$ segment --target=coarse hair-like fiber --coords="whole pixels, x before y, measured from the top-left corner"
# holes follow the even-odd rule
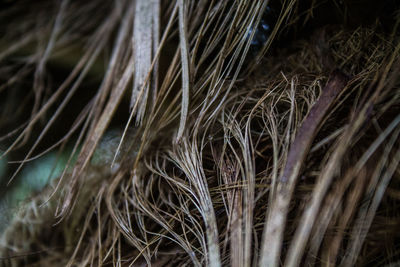
[[[95,0],[11,0],[0,2],[0,266],[353,266],[396,266],[400,264],[400,4],[396,1],[348,0],[221,1],[207,0],[117,0],[113,1]]]

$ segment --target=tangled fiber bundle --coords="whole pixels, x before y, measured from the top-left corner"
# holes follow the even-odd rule
[[[400,137],[400,5],[395,1],[268,1],[184,1],[136,0],[100,1],[48,0],[32,1],[16,0],[1,3],[0,16],[0,113],[2,162],[11,163],[1,168],[0,227],[0,264],[6,266],[185,266],[327,266],[374,266],[400,264],[400,241]]]

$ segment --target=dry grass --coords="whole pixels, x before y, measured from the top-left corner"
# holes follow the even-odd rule
[[[1,264],[5,266],[84,266],[93,265],[140,266],[144,265],[247,266],[310,266],[319,265],[364,266],[389,264],[399,260],[400,217],[398,213],[400,162],[400,45],[398,31],[400,19],[392,12],[389,22],[354,23],[352,4],[309,1],[304,7],[299,1],[162,1],[89,1],[63,1],[57,4],[42,0],[35,6],[26,1],[15,1],[0,13],[7,34],[0,41],[1,116],[0,129],[6,134],[1,140],[7,156],[21,164],[9,170],[8,185],[18,184],[19,173],[28,163],[49,150],[72,151],[69,163],[60,177],[40,193],[28,197],[2,235],[0,246]],[[256,49],[252,43],[267,6],[272,6],[277,18],[268,40]],[[333,21],[321,22],[315,12],[331,12],[330,4],[341,10]],[[116,142],[109,142],[104,134],[116,126],[124,130]],[[93,155],[109,151],[112,155],[97,163],[92,162]],[[7,21],[11,16],[21,19]]]

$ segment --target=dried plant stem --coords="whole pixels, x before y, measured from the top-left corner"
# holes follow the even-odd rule
[[[284,168],[283,173],[278,183],[276,197],[269,211],[268,211],[262,244],[262,252],[259,266],[278,266],[286,220],[289,206],[299,173],[308,151],[321,123],[329,109],[333,104],[338,96],[346,86],[347,82],[346,76],[338,71],[335,71],[325,87],[320,97],[310,111],[299,130],[293,143],[290,148],[286,164]]]
[[[154,86],[155,81],[151,81],[147,78],[152,70],[152,60],[154,56],[154,47],[158,47],[158,37],[159,33],[154,34],[158,29],[158,20],[152,18],[160,15],[156,12],[159,8],[159,2],[155,1],[140,0],[136,2],[136,7],[134,19],[133,34],[133,47],[135,63],[134,82],[131,99],[130,108],[133,109],[137,101],[140,103],[137,110],[137,116],[136,120],[137,124],[141,123],[144,117],[146,110],[150,88]]]
[[[101,116],[97,125],[87,142],[83,147],[80,153],[75,167],[72,174],[72,178],[70,188],[63,204],[60,215],[62,219],[67,214],[74,205],[75,197],[77,193],[79,178],[82,173],[87,166],[91,158],[100,139],[104,133],[108,126],[114,113],[124,94],[129,81],[131,80],[131,76],[133,72],[133,68],[132,59],[131,59],[120,81],[115,90],[113,90],[107,105]]]
[[[180,123],[177,136],[177,140],[181,140],[184,131],[188,114],[189,104],[189,93],[190,77],[189,60],[189,56],[187,36],[185,13],[185,8],[183,0],[178,0],[179,8],[179,31],[180,47],[182,70],[182,93],[181,114]]]

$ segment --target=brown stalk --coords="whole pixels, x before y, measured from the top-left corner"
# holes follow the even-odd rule
[[[292,196],[301,168],[316,134],[330,107],[334,104],[336,99],[346,86],[348,79],[344,74],[338,71],[334,71],[331,76],[321,95],[310,111],[299,130],[291,146],[288,154],[287,161],[277,187],[277,194],[267,216],[262,243],[262,254],[259,266],[278,266],[286,220],[289,206]]]

